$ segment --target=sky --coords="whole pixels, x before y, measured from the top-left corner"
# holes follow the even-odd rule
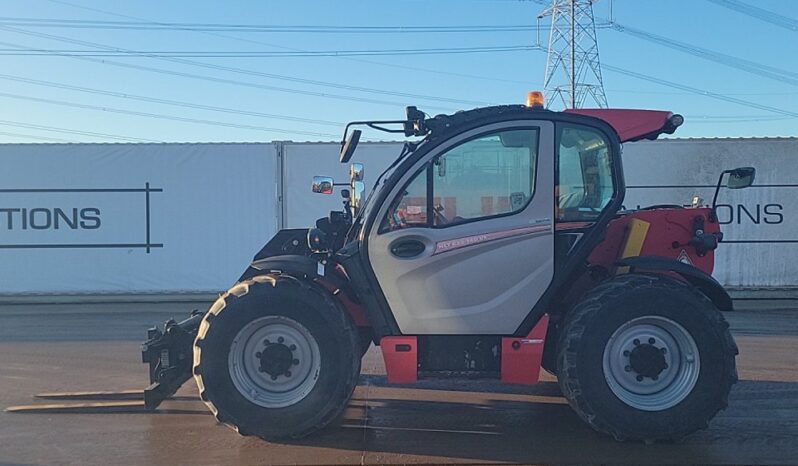
[[[74,57],[74,51],[133,50],[151,52],[290,52],[534,46],[539,43],[537,31],[401,32],[296,32],[296,26],[406,26],[533,26],[544,7],[534,0],[399,0],[275,1],[141,0],[133,2],[90,0],[2,0],[0,19],[0,142],[260,142],[276,140],[313,141],[339,140],[345,121],[404,118],[404,106],[415,105],[431,115],[488,105],[524,102],[527,91],[542,90],[547,57],[544,50],[491,51],[482,53],[373,56],[338,56],[158,57],[138,55]],[[600,0],[593,5],[597,24],[607,24],[611,13],[617,27],[600,27],[597,32],[606,94],[610,107],[668,110],[685,116],[686,121],[674,137],[798,137],[798,40],[796,0],[733,0],[735,4],[754,5],[786,18],[787,27],[780,27],[706,0]],[[227,24],[223,31],[198,31],[179,26],[152,29],[153,23]],[[233,30],[243,25],[288,27],[291,32],[244,32]],[[693,55],[640,37],[655,37],[688,45]],[[96,28],[96,21],[132,24],[135,29]],[[734,67],[705,59],[709,51],[725,55],[717,59]],[[545,18],[539,40],[545,49],[548,38]],[[396,139],[390,134],[368,134],[372,139]]]

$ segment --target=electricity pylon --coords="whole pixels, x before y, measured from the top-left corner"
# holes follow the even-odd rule
[[[603,84],[593,9],[594,0],[552,0],[552,5],[542,12],[538,17],[551,16],[551,25],[548,49],[548,57],[544,82],[547,106],[562,104],[563,108],[582,108],[586,104],[604,108],[608,106]]]

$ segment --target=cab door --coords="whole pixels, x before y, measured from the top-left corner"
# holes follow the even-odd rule
[[[370,264],[401,332],[412,335],[433,334],[512,334],[544,293],[552,280],[554,269],[554,125],[550,121],[517,120],[485,126],[457,135],[429,152],[398,181],[379,212],[366,240]]]

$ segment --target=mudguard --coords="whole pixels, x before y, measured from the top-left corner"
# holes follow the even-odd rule
[[[695,267],[670,258],[655,256],[636,256],[622,259],[615,263],[619,266],[624,266],[629,267],[631,272],[636,269],[640,269],[671,272],[679,274],[683,279],[697,288],[711,300],[720,311],[733,311],[733,306],[732,299],[720,283],[710,275]]]
[[[243,272],[237,281],[242,281],[271,270],[299,273],[303,275],[313,275],[317,269],[317,263],[309,257],[310,251],[307,244],[307,235],[308,229],[285,229],[280,231],[260,249],[247,269]],[[276,260],[272,263],[265,262],[272,259]]]
[[[277,271],[291,273],[298,273],[302,275],[313,277],[318,276],[318,261],[308,256],[296,255],[279,255],[253,261],[249,267],[262,272]]]
[[[323,269],[319,269],[319,262],[312,257],[297,255],[279,255],[253,261],[245,273],[239,281],[272,272],[276,272],[293,276],[301,279],[305,278],[318,284],[337,298],[344,307],[358,327],[369,327],[370,325],[362,306],[350,298],[349,284],[344,276],[334,270],[335,264],[328,264],[329,270],[326,265]]]
[[[320,273],[319,261],[313,257],[298,255],[279,255],[253,261],[241,279],[251,278],[253,276],[271,272],[279,272],[293,275],[299,277],[306,277],[314,280],[321,279],[336,288],[341,288],[346,286],[346,280],[335,273]]]

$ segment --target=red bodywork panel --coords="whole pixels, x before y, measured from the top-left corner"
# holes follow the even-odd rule
[[[534,384],[538,382],[549,318],[546,313],[526,337],[505,337],[501,339],[502,348],[501,353],[501,381],[505,383],[522,384]],[[380,346],[384,360],[389,383],[403,384],[416,383],[418,376],[417,336],[391,336],[380,339]]]
[[[580,114],[600,119],[608,123],[616,132],[619,136],[621,143],[644,139],[655,139],[661,133],[672,133],[676,127],[670,125],[672,113],[664,111],[621,109],[565,109],[564,113]]]
[[[380,339],[380,346],[383,356],[386,369],[388,382],[399,384],[414,383],[417,381],[418,371],[417,340],[415,336],[391,336]]]
[[[615,270],[614,263],[621,258],[628,235],[630,222],[634,219],[642,220],[650,225],[643,241],[639,253],[634,255],[645,256],[657,256],[670,258],[690,263],[706,273],[711,274],[714,266],[714,251],[708,251],[703,257],[699,256],[695,248],[687,244],[694,235],[694,221],[697,216],[703,217],[704,233],[716,233],[720,231],[719,223],[710,221],[710,208],[664,208],[631,212],[614,219],[609,223],[604,241],[597,246],[588,258],[589,263],[602,266],[611,271]],[[674,248],[674,242],[679,243],[678,247]]]
[[[502,339],[501,366],[501,379],[502,383],[523,384],[531,385],[538,382],[544,346],[549,320],[549,314],[545,314],[525,338],[506,337]]]

